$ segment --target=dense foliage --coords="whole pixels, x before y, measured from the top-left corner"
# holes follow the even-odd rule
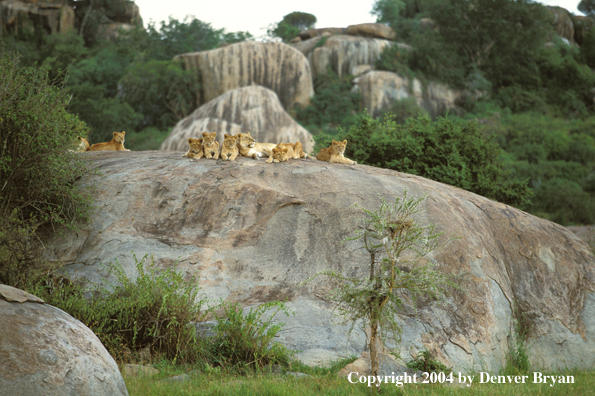
[[[448,184],[509,204],[518,205],[527,204],[532,194],[525,181],[518,180],[506,171],[500,158],[501,150],[493,139],[485,139],[477,123],[473,121],[461,121],[445,118],[439,118],[433,122],[428,117],[411,118],[403,125],[399,125],[389,114],[381,120],[372,118],[364,112],[349,129],[340,131],[336,136],[325,136],[323,145],[328,145],[331,138],[348,141],[345,155],[359,163],[390,169],[417,175]]]

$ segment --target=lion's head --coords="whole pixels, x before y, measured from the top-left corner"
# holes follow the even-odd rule
[[[202,135],[203,137],[203,145],[206,146],[211,146],[215,143],[216,137],[216,132],[209,133],[205,132],[204,131]]]
[[[113,132],[113,140],[118,143],[124,143],[125,141],[125,131],[121,131],[123,132]]]
[[[254,147],[255,145],[255,140],[254,138],[250,136],[250,132],[246,133],[239,133],[239,139],[238,143],[240,147],[245,149],[247,148]]]
[[[232,150],[237,143],[238,137],[238,135],[234,135],[224,134],[224,140],[223,142],[224,146]]]
[[[189,138],[188,141],[189,147],[190,145],[190,150],[194,153],[198,153],[202,151],[202,143],[203,139],[201,138],[196,139],[192,138]]]
[[[288,148],[285,146],[280,144],[278,145],[272,149],[272,153],[273,161],[276,162],[282,162],[287,160],[287,158]]]
[[[346,148],[347,143],[347,139],[341,142],[333,140],[330,149],[331,153],[339,155],[343,155]]]
[[[78,150],[81,151],[85,151],[91,146],[86,138],[78,137],[77,136],[78,144],[77,142]]]

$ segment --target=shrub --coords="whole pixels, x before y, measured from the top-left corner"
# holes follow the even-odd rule
[[[70,151],[75,145],[77,135],[86,136],[86,125],[66,110],[69,99],[68,94],[60,88],[53,86],[47,75],[47,69],[20,68],[18,57],[0,48],[0,186],[0,216],[6,219],[15,213],[18,218],[25,220],[33,220],[35,224],[65,224],[71,226],[77,221],[85,218],[87,200],[82,192],[75,187],[73,182],[85,173],[84,161],[79,155]]]
[[[335,128],[340,125],[349,123],[353,121],[356,114],[361,108],[361,94],[351,92],[353,76],[347,75],[340,77],[331,69],[329,65],[325,74],[317,75],[314,80],[314,84],[315,94],[310,103],[306,108],[297,110],[297,120],[304,125]]]
[[[446,366],[436,359],[432,357],[431,353],[426,348],[417,355],[413,359],[406,363],[407,367],[413,369],[428,373],[433,372],[439,372],[450,373],[451,371]]]
[[[282,312],[289,316],[288,310],[282,302],[276,301],[262,304],[256,308],[250,308],[246,315],[238,303],[223,302],[218,306],[209,309],[214,315],[216,311],[224,311],[216,316],[217,323],[214,329],[216,336],[205,340],[209,351],[209,357],[215,364],[232,369],[261,368],[269,364],[278,364],[289,365],[293,353],[279,343],[274,341],[274,338],[283,327],[282,323],[274,324],[273,319],[277,313]]]
[[[184,363],[193,363],[202,357],[200,345],[197,341],[195,329],[193,325],[201,316],[202,301],[197,301],[198,289],[195,285],[195,279],[185,280],[182,274],[174,268],[158,269],[152,258],[149,264],[146,255],[140,260],[135,257],[136,277],[133,279],[127,275],[119,263],[106,266],[115,277],[116,282],[109,287],[100,287],[96,285],[88,289],[85,284],[74,283],[63,277],[42,277],[28,287],[28,291],[44,299],[47,303],[64,310],[87,325],[99,338],[112,356],[121,361],[130,360],[135,352],[149,346],[152,352],[175,362]],[[90,299],[84,299],[90,290]]]
[[[434,123],[428,118],[409,118],[404,125],[398,125],[389,115],[381,120],[372,118],[364,112],[347,131],[341,130],[335,138],[348,140],[346,156],[361,163],[417,175],[462,188],[501,202],[514,205],[527,204],[532,194],[525,181],[516,180],[506,171],[500,158],[501,151],[492,137],[485,139],[477,122],[438,118]],[[329,136],[321,136],[316,143],[328,146],[331,142]]]

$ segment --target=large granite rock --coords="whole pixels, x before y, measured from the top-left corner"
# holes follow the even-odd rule
[[[42,25],[48,33],[64,33],[74,29],[75,17],[74,9],[67,4],[66,1],[29,1],[5,0],[0,2],[0,36],[7,32],[14,34],[18,33],[25,26],[33,28],[35,24]]]
[[[80,322],[61,310],[45,304],[42,300],[23,291],[4,285],[0,285],[0,394],[8,396],[29,396],[33,395],[54,396],[72,395],[105,396],[129,395],[116,363],[92,331]]]
[[[381,71],[370,71],[355,79],[353,90],[361,93],[363,102],[363,107],[367,109],[370,114],[377,116],[383,112],[389,110],[392,103],[398,101],[410,98],[414,98],[418,105],[427,111],[432,116],[442,115],[449,111],[457,111],[456,101],[463,94],[459,91],[450,89],[447,85],[432,82],[428,83],[424,90],[420,81],[416,79],[411,80],[404,78],[393,72]]]
[[[160,150],[171,150],[186,151],[188,147],[187,139],[191,137],[196,138],[201,137],[202,132],[217,132],[217,139],[221,144],[225,132],[234,135],[240,132],[249,132],[259,142],[266,142],[275,143],[300,141],[305,151],[310,152],[313,147],[312,135],[291,118],[283,108],[276,94],[269,89],[259,86],[250,86],[229,91],[199,108],[186,118],[178,122],[161,146]]]
[[[304,107],[308,105],[313,92],[312,78],[308,61],[300,52],[287,44],[275,42],[265,43],[248,41],[213,50],[179,55],[174,59],[183,59],[187,69],[200,70],[204,93],[203,103],[211,100],[230,90],[251,85],[261,85],[274,91],[278,96],[285,109],[289,110],[295,106]]]
[[[556,6],[545,6],[546,10],[549,12],[551,19],[551,24],[556,34],[561,37],[565,39],[570,43],[574,43],[574,26],[573,22],[572,15],[569,11],[564,8]]]
[[[333,35],[322,37],[314,37],[295,44],[295,48],[302,52],[307,58],[310,63],[313,75],[323,74],[327,72],[327,65],[330,65],[333,71],[340,76],[348,74],[352,74],[352,70],[357,66],[362,65],[369,65],[374,66],[376,62],[385,48],[394,43],[390,40],[384,39],[346,35]]]
[[[530,360],[534,369],[592,368],[595,363],[595,258],[585,242],[563,227],[469,192],[412,175],[361,165],[352,166],[309,160],[297,160],[281,164],[270,164],[243,157],[233,162],[205,160],[190,162],[181,158],[182,152],[147,151],[143,152],[87,152],[89,167],[99,169],[103,176],[92,174],[78,183],[95,184],[94,208],[88,225],[47,242],[47,259],[65,263],[68,274],[100,282],[105,278],[100,264],[118,260],[130,274],[134,271],[133,250],[137,255],[152,254],[159,266],[174,266],[190,275],[198,275],[202,295],[215,302],[220,298],[250,306],[272,300],[285,300],[296,315],[277,319],[288,324],[278,340],[291,348],[302,350],[299,358],[314,365],[344,356],[362,354],[366,336],[357,326],[349,338],[347,325],[341,325],[324,296],[331,286],[323,277],[303,287],[300,283],[322,270],[331,269],[365,277],[366,257],[356,242],[340,243],[354,228],[360,214],[349,207],[355,202],[374,209],[379,203],[377,193],[391,200],[407,189],[410,195],[429,194],[421,221],[437,223],[437,230],[462,237],[434,255],[448,273],[463,275],[461,284],[467,291],[454,293],[445,305],[429,302],[421,303],[417,314],[409,307],[398,317],[403,325],[401,357],[427,346],[434,355],[457,371],[477,370],[497,372],[504,364],[509,347],[513,307],[515,303],[526,315],[529,325]]]

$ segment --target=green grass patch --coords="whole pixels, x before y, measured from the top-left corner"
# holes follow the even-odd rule
[[[282,374],[254,374],[243,376],[234,375],[217,372],[196,372],[193,366],[185,368],[190,377],[187,381],[179,383],[163,380],[168,377],[181,374],[179,369],[167,368],[154,377],[124,377],[130,395],[156,396],[161,395],[234,395],[248,396],[253,395],[294,395],[298,396],[317,395],[369,395],[372,390],[365,384],[351,384],[347,378],[340,378],[333,374],[318,375],[314,374],[303,378],[297,378]],[[591,395],[595,386],[595,371],[570,371],[556,375],[574,376],[574,384],[533,384],[533,373],[529,373],[528,384],[473,384],[469,387],[462,385],[405,384],[402,388],[392,384],[382,385],[382,395],[483,395],[488,396],[561,395]],[[474,382],[480,381],[477,373]]]

